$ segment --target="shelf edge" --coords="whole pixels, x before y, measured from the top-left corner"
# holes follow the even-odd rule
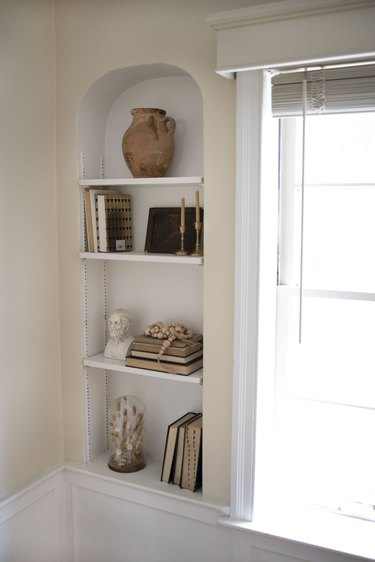
[[[202,384],[203,376],[203,370],[200,369],[189,375],[178,375],[170,374],[165,372],[148,370],[146,369],[139,369],[127,366],[118,361],[105,358],[103,353],[92,356],[83,359],[83,365],[87,367],[120,372],[126,374],[134,374],[138,376],[146,376],[152,378],[157,378],[174,382],[197,384]]]
[[[82,259],[96,260],[113,261],[129,261],[136,262],[159,263],[166,263],[186,265],[203,265],[204,260],[203,256],[199,257],[191,256],[177,256],[173,254],[153,254],[142,252],[109,253],[99,252],[80,252],[79,256]]]
[[[79,185],[83,187],[106,186],[136,186],[169,185],[193,185],[202,186],[204,182],[204,177],[193,176],[191,177],[172,177],[150,178],[103,178],[79,179]]]

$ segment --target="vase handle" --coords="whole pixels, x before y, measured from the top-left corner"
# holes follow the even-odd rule
[[[171,135],[172,134],[174,133],[176,126],[176,124],[175,119],[169,116],[165,116],[163,120],[165,127],[167,133]]]
[[[156,139],[158,134],[157,132],[157,128],[154,116],[152,114],[148,116],[148,124],[153,132],[154,135]]]

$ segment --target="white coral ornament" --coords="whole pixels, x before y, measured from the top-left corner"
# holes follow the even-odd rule
[[[142,469],[147,464],[142,453],[142,448],[144,436],[144,406],[141,400],[134,396],[127,395],[118,397],[111,405],[109,420],[109,433],[111,454],[108,464],[109,468],[117,472],[134,472]]]

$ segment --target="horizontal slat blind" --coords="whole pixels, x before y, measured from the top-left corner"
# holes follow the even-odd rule
[[[326,68],[319,70],[308,69],[304,71],[275,74],[272,79],[272,112],[275,117],[281,117],[302,115],[303,101],[303,79],[307,80],[307,114],[322,113],[334,113],[375,111],[375,64],[348,67]]]

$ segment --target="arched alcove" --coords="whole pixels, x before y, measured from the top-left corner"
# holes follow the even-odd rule
[[[123,135],[131,123],[131,109],[135,107],[160,107],[176,120],[175,145],[175,155],[166,175],[171,177],[188,176],[203,176],[203,108],[201,92],[195,80],[185,71],[177,67],[164,64],[153,64],[128,67],[111,71],[94,82],[81,100],[78,115],[78,131],[79,151],[81,155],[81,174],[86,178],[130,178],[131,174],[126,165],[122,153],[121,144]]]
[[[108,315],[118,308],[127,308],[132,319],[132,337],[142,333],[146,326],[158,320],[183,323],[196,334],[203,334],[203,257],[145,251],[145,242],[149,228],[150,209],[157,207],[174,210],[178,220],[181,215],[180,205],[184,197],[190,216],[195,216],[198,192],[200,196],[199,206],[203,208],[203,107],[201,91],[191,75],[179,68],[162,63],[129,67],[111,71],[96,80],[82,98],[78,111],[78,135],[80,159],[80,185],[82,189],[81,232],[83,295],[82,305],[86,399],[86,458],[98,466],[107,463],[108,427],[108,405],[117,397],[126,394],[138,396],[146,407],[146,427],[144,447],[147,465],[142,472],[148,487],[159,487],[159,475],[163,458],[166,433],[169,424],[187,411],[202,412],[201,363],[190,377],[170,374],[169,370],[137,368],[122,361],[108,359],[104,354],[108,336],[106,328]],[[122,155],[122,137],[132,121],[131,110],[135,107],[159,107],[176,120],[174,157],[168,169],[166,178],[133,178]],[[88,232],[98,240],[99,225],[95,190],[127,193],[131,201],[132,252],[101,252],[88,245]],[[176,251],[180,249],[179,226],[175,225]]]

